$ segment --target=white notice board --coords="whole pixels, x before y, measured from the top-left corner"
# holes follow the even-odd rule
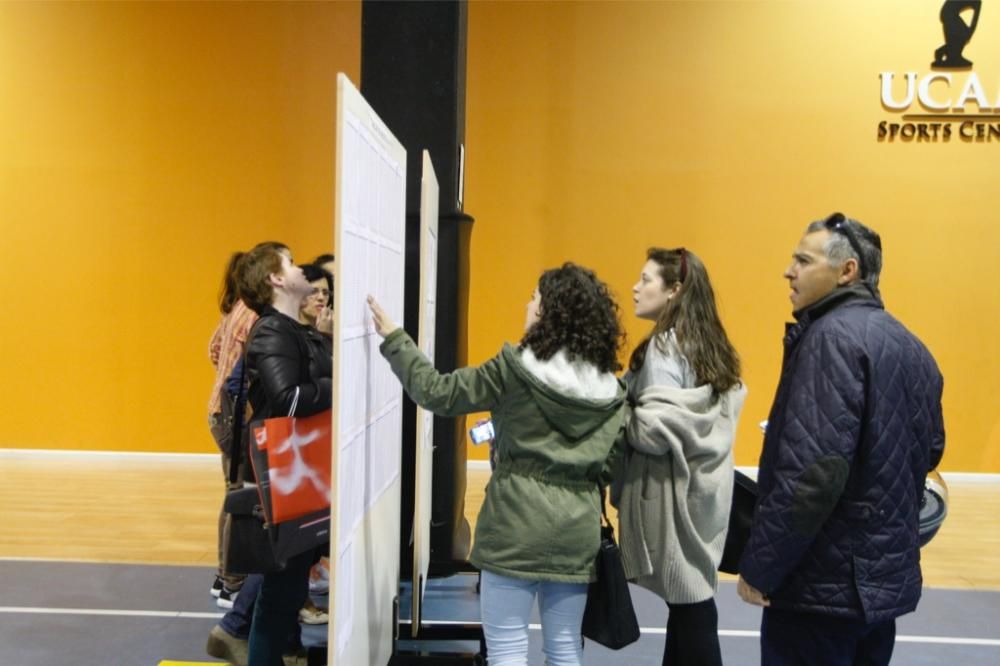
[[[432,499],[433,428],[434,414],[417,406],[416,415],[415,500],[413,523],[413,575],[411,621],[411,635],[417,637],[420,625],[422,600],[430,561],[430,530]],[[439,186],[428,150],[422,153],[421,205],[420,214],[420,248],[419,347],[433,363],[434,357],[437,278]]]
[[[399,588],[400,481],[402,389],[377,349],[381,340],[374,330],[366,301],[367,294],[374,295],[394,321],[402,321],[405,233],[406,152],[343,73],[338,75],[335,237],[337,250],[334,337],[334,379],[333,502],[331,536],[331,597],[328,662],[332,666],[387,663],[391,657],[393,636],[393,604]]]

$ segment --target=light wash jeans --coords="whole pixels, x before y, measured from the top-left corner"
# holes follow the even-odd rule
[[[587,583],[563,583],[522,580],[482,571],[480,594],[482,623],[487,646],[488,666],[527,666],[529,617],[537,594],[541,619],[543,638],[543,651],[546,656],[548,666],[579,666],[582,662],[581,624],[586,602]]]

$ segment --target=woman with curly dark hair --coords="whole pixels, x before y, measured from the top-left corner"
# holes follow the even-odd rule
[[[725,543],[734,480],[732,450],[736,427],[746,391],[740,380],[740,360],[721,323],[708,273],[700,259],[686,248],[671,249],[651,248],[633,291],[636,316],[655,322],[651,332],[633,352],[626,380],[633,410],[627,425],[627,445],[619,501],[620,537],[623,562],[629,578],[660,596],[668,605],[667,638],[662,664],[710,666],[722,664],[717,631],[717,610],[714,600],[718,570]]]
[[[516,348],[509,344],[483,365],[443,374],[436,371],[411,338],[391,321],[373,299],[369,299],[377,332],[385,338],[381,350],[410,397],[421,406],[445,417],[491,410],[499,459],[478,518],[471,562],[482,570],[481,616],[491,666],[527,665],[529,615],[537,595],[540,612],[545,652],[549,666],[568,666],[582,663],[581,625],[588,582],[592,581],[600,534],[600,483],[606,483],[619,447],[614,446],[625,419],[625,387],[613,374],[619,368],[617,353],[623,338],[617,307],[606,285],[590,270],[568,263],[543,273],[527,307],[524,337]]]

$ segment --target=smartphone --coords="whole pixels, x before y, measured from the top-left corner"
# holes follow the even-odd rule
[[[493,425],[491,420],[487,420],[479,423],[470,429],[470,436],[474,444],[478,445],[494,439],[495,435]]]

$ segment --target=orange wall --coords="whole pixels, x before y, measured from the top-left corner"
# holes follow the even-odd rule
[[[782,271],[806,223],[839,209],[880,231],[885,247],[884,295],[888,308],[922,338],[937,358],[946,380],[945,407],[948,447],[942,468],[953,471],[1000,472],[1000,361],[998,355],[1000,237],[996,201],[1000,143],[878,143],[876,125],[892,115],[880,107],[878,73],[883,70],[928,72],[933,49],[942,43],[938,1],[837,2],[471,3],[469,31],[466,210],[476,218],[471,240],[468,360],[476,364],[521,335],[525,305],[541,270],[569,259],[591,266],[618,290],[633,347],[648,330],[631,315],[630,293],[649,245],[686,246],[700,255],[710,269],[726,325],[742,356],[750,392],[737,442],[737,464],[756,464],[761,438],[756,424],[766,417],[780,369],[782,332],[790,310]],[[986,9],[967,51],[992,103],[1000,92],[1000,16]],[[475,447],[469,457],[484,457],[485,451]]]
[[[219,316],[214,301],[228,252],[270,238],[286,241],[302,261],[332,249],[335,98],[335,74],[343,70],[357,83],[360,71],[360,2],[328,4],[188,3],[87,4],[0,3],[0,223],[2,227],[0,299],[6,307],[0,342],[5,358],[0,394],[4,417],[0,447],[198,452],[215,450],[205,427],[205,405],[213,376],[205,348]]]
[[[945,372],[948,470],[1000,472],[1000,362],[997,355],[1000,245],[993,211],[1000,143],[887,144],[876,141],[876,123],[891,116],[879,106],[879,71],[925,71],[941,36],[938,0],[821,2],[469,3],[466,210],[477,218],[471,236],[468,361],[480,362],[521,333],[525,305],[540,271],[569,258],[592,266],[616,288],[624,306],[648,245],[686,245],[701,255],[711,270],[726,324],[744,359],[749,396],[737,446],[737,462],[755,465],[761,440],[755,424],[766,415],[779,370],[781,329],[789,310],[781,272],[805,223],[839,208],[879,229],[887,247],[883,290],[888,306],[928,344]],[[287,241],[301,259],[328,249],[332,241],[335,72],[343,71],[360,83],[360,2],[334,3],[0,4],[0,259],[5,270],[0,293],[7,310],[0,340],[6,363],[0,394],[5,416],[0,447],[178,451],[212,451],[202,416],[212,375],[203,350],[219,315],[212,304],[228,251],[269,237]],[[992,101],[1000,90],[1000,19],[986,13],[967,51]],[[625,308],[631,345],[646,332]]]

